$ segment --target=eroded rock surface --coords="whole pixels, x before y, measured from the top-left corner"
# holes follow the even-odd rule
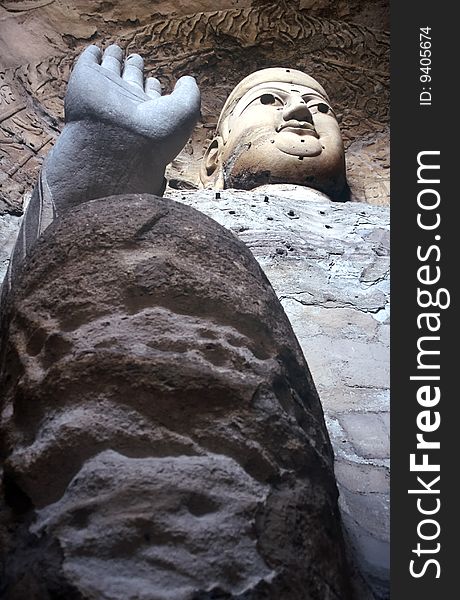
[[[202,214],[180,204],[149,196],[125,196],[89,202],[52,225],[33,252],[10,297],[8,335],[4,341],[2,432],[5,476],[2,537],[7,549],[5,598],[114,598],[204,598],[343,599],[349,597],[333,468],[333,455],[314,384],[290,324],[262,270],[242,241]]]
[[[340,492],[340,507],[359,566],[377,598],[389,598],[389,539],[390,507],[389,472],[390,370],[389,208],[353,203],[333,203],[320,193],[297,186],[271,185],[250,192],[225,190],[216,194],[211,191],[170,193],[171,196],[208,214],[244,240],[263,268],[285,309],[307,360],[320,396],[336,457],[335,470]]]

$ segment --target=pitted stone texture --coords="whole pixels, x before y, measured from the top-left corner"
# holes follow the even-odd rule
[[[114,197],[87,203],[53,224],[40,241],[10,295],[10,327],[4,346],[2,427],[6,505],[2,514],[13,508],[22,517],[9,532],[6,571],[9,575],[6,598],[48,599],[58,592],[66,598],[175,598],[304,598],[344,600],[348,594],[331,448],[318,395],[290,324],[262,270],[244,244],[205,215],[170,200],[138,195]]]
[[[237,594],[255,588],[263,582],[269,584],[276,574],[267,564],[257,550],[254,517],[269,495],[269,486],[257,482],[233,459],[220,455],[133,458],[108,450],[87,461],[59,501],[39,512],[38,522],[31,528],[38,537],[49,532],[57,532],[66,556],[65,568],[79,589],[89,597],[119,597],[122,589],[125,598],[179,598],[188,596],[193,588],[208,589],[215,580],[217,562],[228,584]],[[109,556],[111,565],[101,581],[101,556]],[[209,542],[218,537],[221,556],[216,555],[217,545]],[[104,491],[102,495],[95,495],[95,489]]]

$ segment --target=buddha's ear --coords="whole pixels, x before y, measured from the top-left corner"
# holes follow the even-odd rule
[[[200,177],[203,187],[212,187],[218,189],[224,189],[223,168],[221,159],[221,155],[223,147],[223,139],[219,136],[215,136],[209,145],[203,157],[200,172]]]

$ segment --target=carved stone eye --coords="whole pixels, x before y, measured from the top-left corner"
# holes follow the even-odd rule
[[[329,107],[327,104],[323,103],[319,103],[317,106],[319,112],[324,113],[328,113],[329,111]]]
[[[276,99],[274,95],[273,94],[265,93],[267,94],[263,94],[260,98],[260,102],[265,105],[274,104],[276,103]]]

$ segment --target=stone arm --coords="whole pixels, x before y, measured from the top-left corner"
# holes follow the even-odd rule
[[[116,45],[111,45],[103,53],[97,46],[89,46],[81,54],[71,74],[65,99],[65,125],[54,147],[46,159],[24,217],[4,287],[8,288],[17,271],[36,240],[56,216],[60,216],[81,203],[99,198],[130,193],[146,193],[162,195],[165,185],[164,173],[166,167],[184,147],[198,118],[200,109],[200,94],[194,78],[186,76],[180,78],[171,94],[162,96],[160,82],[152,76],[144,80],[143,59],[135,53],[123,60],[123,51]]]

